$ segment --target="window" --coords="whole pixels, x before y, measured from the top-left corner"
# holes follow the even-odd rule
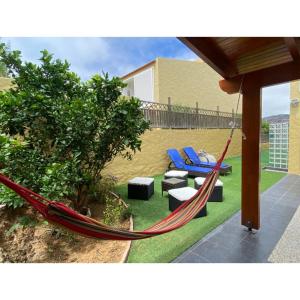
[[[289,124],[287,123],[271,123],[270,125],[269,138],[270,136],[269,143],[269,166],[273,168],[284,169],[288,169],[288,128]]]

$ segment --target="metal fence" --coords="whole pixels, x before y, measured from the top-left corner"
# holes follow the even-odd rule
[[[159,103],[153,102],[142,101],[142,107],[144,114],[145,118],[150,121],[151,127],[156,128],[163,128],[186,129],[209,128],[231,128],[233,122],[234,112],[230,113],[217,110],[207,110],[198,108],[198,102],[195,108],[176,105],[171,105],[171,101],[169,97],[168,104]],[[235,122],[237,128],[241,128],[241,115],[237,115]]]
[[[260,138],[260,142],[263,143],[269,143],[269,133],[267,133],[261,132]]]

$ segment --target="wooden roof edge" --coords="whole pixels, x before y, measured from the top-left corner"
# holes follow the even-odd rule
[[[205,62],[224,78],[228,78],[236,76],[238,73],[236,66],[232,64],[232,63],[224,53],[211,41],[209,37],[201,37],[201,43],[197,45],[196,44],[198,37],[176,37],[189,48]]]
[[[294,61],[299,62],[300,60],[300,40],[299,38],[291,37],[285,37],[284,40],[287,47]]]

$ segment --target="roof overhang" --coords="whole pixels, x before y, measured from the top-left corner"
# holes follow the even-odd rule
[[[237,93],[242,79],[244,76],[244,87],[251,85],[256,84],[262,87],[300,79],[300,38],[296,37],[180,37],[179,39],[193,51],[217,72],[225,79],[220,82],[220,86],[225,92],[232,93]]]

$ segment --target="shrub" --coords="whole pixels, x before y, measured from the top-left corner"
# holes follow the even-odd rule
[[[109,175],[105,175],[107,176],[102,176],[101,180],[94,185],[90,187],[90,199],[105,204],[106,200],[108,197],[112,198],[112,193],[111,193],[115,188],[117,181],[116,177]]]
[[[105,207],[103,213],[103,222],[109,225],[113,225],[117,223],[122,220],[128,219],[131,215],[131,208],[126,204],[124,202],[118,195],[112,192],[115,188],[116,182],[116,178],[112,176],[106,176],[101,179],[99,184],[95,187],[94,196],[93,200],[97,200],[104,204]]]
[[[113,225],[117,223],[121,220],[122,214],[124,210],[124,208],[111,197],[107,197],[105,203],[105,208],[103,212],[103,222],[109,225]]]
[[[124,220],[129,219],[133,214],[132,209],[129,205],[126,209],[125,207],[124,210],[122,212],[121,218]]]
[[[261,124],[262,131],[264,134],[268,134],[269,132],[269,123],[266,121],[262,121],[262,126]]]
[[[0,134],[0,162],[1,172],[8,174],[14,174],[14,180],[18,183],[22,183],[25,185],[32,183],[31,185],[33,189],[37,188],[39,186],[38,182],[40,178],[39,178],[37,170],[38,166],[36,159],[38,158],[33,151],[28,151],[28,144],[20,139],[20,137],[16,137],[12,138],[4,134]],[[0,184],[0,203],[5,204],[9,207],[15,208],[19,207],[23,205],[23,199],[21,198],[11,190]]]
[[[103,170],[119,153],[126,159],[132,159],[135,152],[141,148],[141,141],[140,137],[149,127],[143,116],[140,99],[132,97],[121,97],[121,91],[126,85],[117,77],[110,78],[108,74],[96,75],[86,82],[82,82],[77,74],[71,71],[68,61],[55,60],[46,50],[42,51],[39,65],[29,62],[22,62],[20,51],[8,51],[4,44],[0,44],[0,63],[5,64],[8,73],[13,79],[14,87],[8,91],[0,92],[0,126],[3,139],[0,151],[0,166],[3,172],[22,184],[54,200],[61,200],[68,198],[72,201],[75,209],[80,210],[87,205],[89,197],[101,180]],[[0,195],[0,202],[10,203],[14,207],[18,206],[20,201],[15,202],[10,193],[5,196]]]

